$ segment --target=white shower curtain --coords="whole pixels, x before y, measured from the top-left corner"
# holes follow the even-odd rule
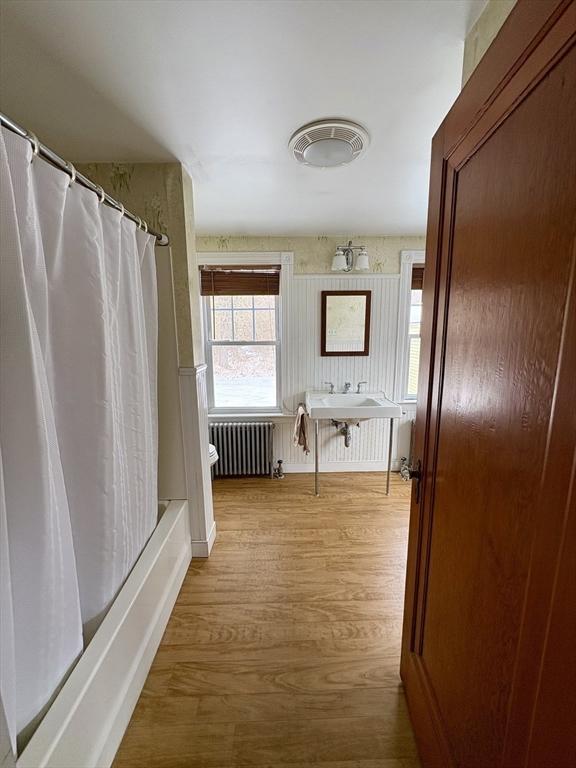
[[[157,518],[156,361],[157,333],[154,240],[114,209],[99,204],[96,194],[70,181],[65,173],[32,156],[29,142],[2,128],[1,151],[1,345],[0,444],[4,484],[0,489],[0,530],[3,534],[0,597],[1,622],[0,690],[11,737],[34,724],[103,617],[154,528]]]

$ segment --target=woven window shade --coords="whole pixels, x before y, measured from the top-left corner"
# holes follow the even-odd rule
[[[210,266],[200,266],[200,286],[202,295],[279,295],[280,275],[280,265],[236,266]]]
[[[422,290],[423,286],[424,268],[423,266],[413,266],[412,273],[411,290]]]

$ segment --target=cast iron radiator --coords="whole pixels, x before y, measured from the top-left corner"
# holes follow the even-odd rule
[[[235,476],[244,476],[273,475],[273,436],[274,424],[270,422],[214,422],[209,424],[210,441],[217,449],[219,459],[212,467],[212,477]]]

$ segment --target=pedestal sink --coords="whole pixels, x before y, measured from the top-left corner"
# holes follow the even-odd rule
[[[325,392],[306,392],[306,407],[309,417],[313,419],[345,419],[358,420],[374,418],[398,418],[403,414],[400,406],[387,398],[384,393],[338,394],[329,394]]]
[[[326,392],[308,391],[305,398],[306,408],[309,417],[314,421],[315,427],[315,494],[319,496],[319,443],[318,439],[319,425],[319,420],[324,419],[340,421],[360,421],[373,418],[382,419],[389,419],[389,442],[386,495],[389,493],[393,432],[393,420],[402,416],[401,406],[387,398],[383,392],[371,393],[360,393],[330,394]]]

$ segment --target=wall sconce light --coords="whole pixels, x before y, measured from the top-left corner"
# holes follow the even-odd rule
[[[362,245],[354,246],[350,240],[346,246],[337,246],[335,254],[333,258],[331,267],[332,271],[349,272],[353,270],[360,271],[368,271],[370,267],[368,255],[366,248]],[[354,251],[358,251],[355,261],[354,260]]]

